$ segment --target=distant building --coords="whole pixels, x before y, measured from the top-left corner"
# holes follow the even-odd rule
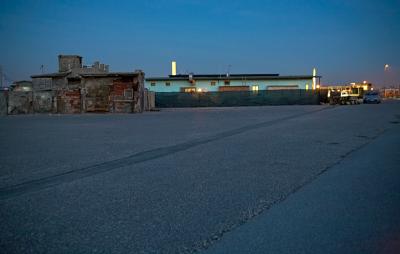
[[[32,82],[23,80],[24,81],[17,81],[12,84],[9,89],[8,96],[7,110],[7,114],[26,114],[33,113],[33,105],[32,101],[33,99],[32,86]]]
[[[385,98],[400,98],[400,89],[398,88],[382,88],[380,91],[381,96]]]
[[[21,81],[17,81],[12,84],[9,89],[11,91],[32,92],[32,81],[29,81],[23,80]]]
[[[150,91],[159,92],[214,92],[237,91],[279,90],[298,89],[310,90],[319,85],[321,77],[314,75],[281,76],[278,74],[201,74],[186,74],[184,75],[180,74],[176,75],[176,62],[172,62],[172,74],[167,77],[152,77],[146,78],[145,87]]]

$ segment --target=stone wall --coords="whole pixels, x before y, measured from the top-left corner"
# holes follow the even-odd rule
[[[53,91],[35,91],[33,94],[33,111],[36,113],[53,113],[57,112],[57,106],[55,97]]]
[[[68,90],[62,90],[58,92],[57,97],[57,113],[69,114],[80,113],[81,113],[82,109],[81,106],[81,90],[79,89],[72,89]]]
[[[33,113],[32,92],[11,91],[9,91],[8,94],[8,108],[7,113],[11,115],[16,114],[26,114]]]

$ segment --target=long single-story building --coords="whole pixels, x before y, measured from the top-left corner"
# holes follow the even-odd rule
[[[155,92],[155,103],[157,107],[204,107],[227,106],[279,105],[300,104],[319,104],[319,98],[320,76],[316,76],[316,70],[313,71],[313,75],[282,76],[278,74],[197,74],[176,74],[176,63],[172,61],[172,74],[166,77],[150,77],[145,79],[145,87],[150,91]]]
[[[201,75],[189,74],[187,75],[170,75],[167,77],[154,77],[146,78],[145,87],[151,91],[158,92],[208,92],[241,91],[275,90],[300,89],[308,90],[309,89],[313,89],[313,79],[317,78],[317,87],[320,81],[320,76],[305,75],[303,76],[281,76],[278,74],[239,74],[221,75],[213,74]]]
[[[172,61],[172,74],[166,77],[152,77],[146,78],[145,86],[149,91],[153,91],[158,93],[163,92],[214,92],[237,91],[279,90],[298,89],[306,90],[311,89],[316,89],[320,84],[320,78],[322,77],[316,75],[316,70],[314,69],[313,75],[308,75],[282,76],[278,74],[200,74],[176,74],[176,63]]]

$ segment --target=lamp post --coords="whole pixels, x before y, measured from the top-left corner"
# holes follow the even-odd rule
[[[390,68],[389,64],[385,64],[384,67],[384,87],[386,87],[387,83],[387,73],[388,73]]]

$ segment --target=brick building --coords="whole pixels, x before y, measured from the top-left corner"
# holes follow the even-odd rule
[[[41,74],[31,76],[32,80],[33,98],[33,112],[67,113],[104,112],[138,113],[145,110],[144,96],[147,96],[144,87],[144,74],[142,71],[128,72],[109,72],[109,66],[98,62],[90,66],[84,66],[82,63],[82,57],[77,55],[58,55],[59,69],[56,73]]]

